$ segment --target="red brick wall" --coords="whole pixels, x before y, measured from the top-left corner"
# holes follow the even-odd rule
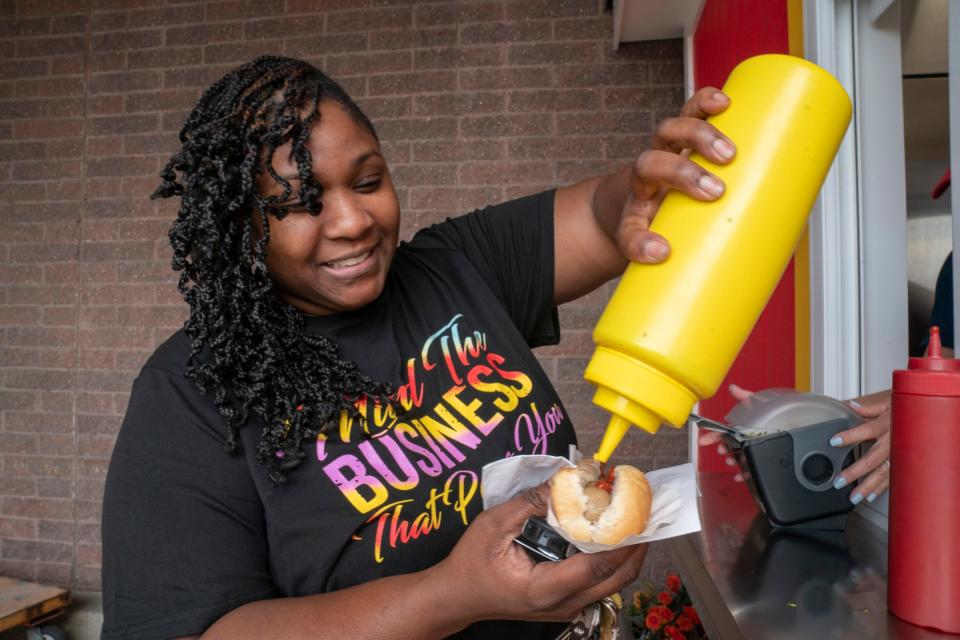
[[[174,213],[170,203],[147,200],[185,115],[204,87],[232,67],[262,53],[305,57],[342,81],[379,127],[404,212],[403,235],[447,215],[610,170],[642,150],[657,118],[677,110],[683,98],[681,41],[630,44],[612,51],[612,18],[597,0],[494,0],[414,2],[399,0],[262,0],[215,2],[163,0],[5,0],[0,6],[0,402],[0,573],[83,589],[99,589],[99,514],[104,475],[133,377],[154,347],[181,325],[185,308],[174,286],[165,234]],[[539,353],[581,431],[586,449],[596,444],[602,416],[590,406],[591,391],[580,376],[591,349],[590,332],[610,287],[560,310],[566,335],[562,344]],[[685,458],[684,434],[676,432],[654,438],[633,437],[623,450],[648,469]]]

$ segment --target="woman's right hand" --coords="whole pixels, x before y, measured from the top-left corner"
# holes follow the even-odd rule
[[[469,622],[487,619],[507,619],[537,621],[570,621],[586,606],[623,589],[638,577],[648,545],[637,545],[599,553],[578,553],[560,562],[534,562],[523,548],[513,542],[528,517],[546,515],[550,488],[544,484],[480,514],[471,524],[448,557],[431,570],[436,578],[448,582],[450,594],[460,594],[463,601],[458,604]]]

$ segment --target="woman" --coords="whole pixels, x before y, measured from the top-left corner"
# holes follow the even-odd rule
[[[566,454],[576,438],[564,408],[529,348],[559,341],[555,305],[577,298],[620,273],[629,259],[656,263],[668,253],[666,241],[647,229],[666,187],[706,201],[723,193],[720,181],[676,152],[691,147],[718,163],[730,160],[735,148],[702,117],[725,109],[728,99],[714,90],[703,90],[657,131],[651,149],[624,171],[485,209],[433,226],[398,247],[399,205],[373,126],[341,88],[319,71],[302,61],[264,56],[227,74],[203,95],[181,132],[182,147],[166,167],[156,196],[182,198],[170,237],[190,318],[150,359],[137,378],[108,474],[103,516],[104,638],[219,638],[552,638],[583,606],[622,588],[636,577],[645,553],[643,546],[574,557],[560,563],[535,564],[512,541],[527,517],[546,513],[542,488],[481,514],[479,476],[481,465],[508,455],[530,453]]]

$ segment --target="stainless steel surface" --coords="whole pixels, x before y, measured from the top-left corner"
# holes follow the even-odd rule
[[[799,531],[772,528],[763,514],[759,512],[746,487],[727,474],[699,474],[702,531],[670,540],[670,547],[711,640],[817,639],[920,640],[958,638],[910,625],[887,613],[886,603],[886,533],[853,513],[844,532]]]

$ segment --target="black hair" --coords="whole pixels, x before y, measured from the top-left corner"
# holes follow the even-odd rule
[[[192,343],[185,374],[204,392],[212,392],[217,407],[227,423],[227,451],[237,449],[237,429],[247,423],[251,410],[264,420],[256,455],[276,484],[305,457],[303,446],[332,428],[343,411],[356,417],[355,402],[365,396],[374,401],[389,402],[390,387],[363,374],[355,363],[340,359],[338,345],[324,336],[305,333],[302,315],[280,298],[266,267],[271,215],[281,220],[293,190],[290,183],[276,174],[271,161],[277,148],[292,140],[291,157],[296,160],[300,179],[297,198],[312,216],[320,214],[322,189],[312,176],[311,155],[306,145],[311,129],[320,120],[319,101],[332,99],[376,138],[374,126],[338,84],[309,63],[285,57],[262,56],[229,72],[204,92],[180,131],[181,149],[167,162],[152,198],[180,197],[180,210],[169,234],[173,250],[172,267],[180,272],[178,288],[191,309],[184,328]],[[265,169],[283,189],[283,194],[265,197],[257,191],[258,178]],[[263,231],[258,234],[254,215]]]

